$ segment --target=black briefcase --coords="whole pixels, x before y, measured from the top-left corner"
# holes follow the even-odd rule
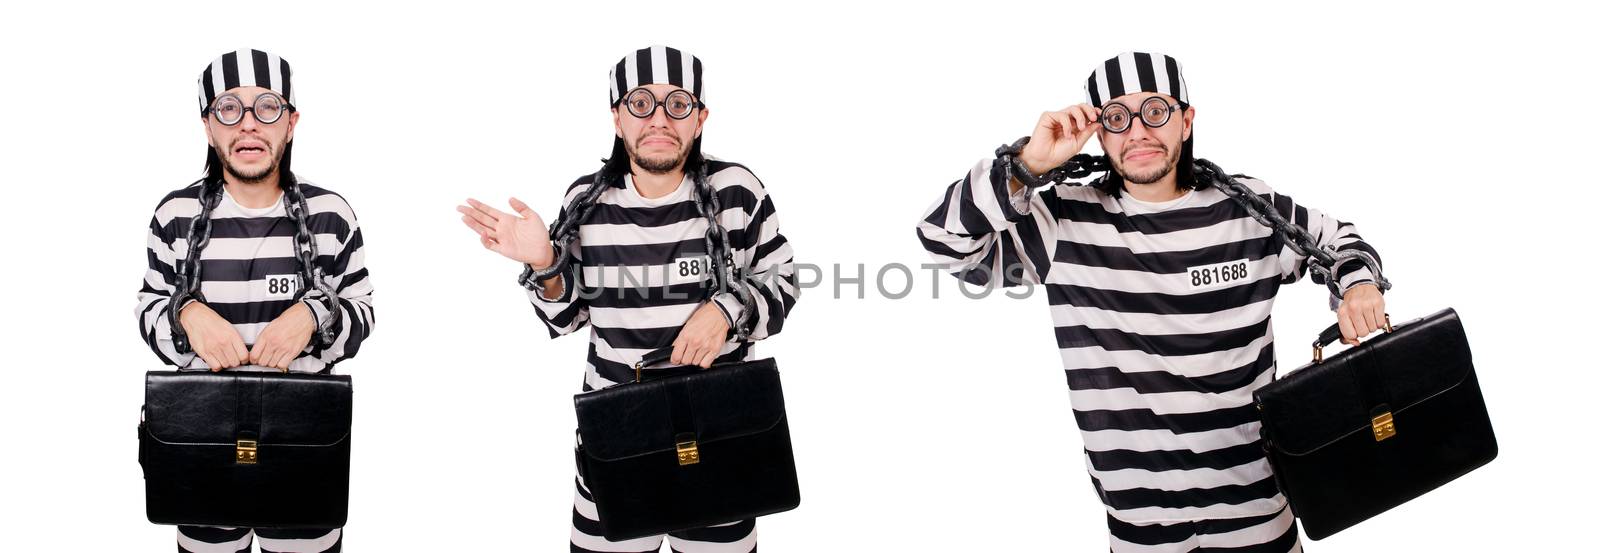
[[[1315,361],[1254,392],[1255,402],[1261,411],[1267,454],[1278,484],[1311,540],[1322,539],[1432,490],[1493,460],[1497,454],[1497,444],[1475,374],[1464,330],[1454,310],[1448,309],[1392,329],[1324,360],[1320,348],[1340,338],[1336,324],[1314,341]]]
[[[153,523],[256,528],[339,528],[347,519],[352,388],[350,376],[239,372],[187,372],[155,371],[147,373],[139,451],[146,484],[147,517]]]
[[[793,509],[799,505],[799,490],[776,361],[766,359],[701,369],[693,367],[665,377],[627,383],[575,396],[580,443],[577,453],[579,470],[595,502],[603,537],[616,541],[726,523]],[[646,365],[661,357],[659,349],[640,363]]]

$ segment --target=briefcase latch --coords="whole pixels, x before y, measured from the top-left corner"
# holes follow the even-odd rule
[[[679,466],[684,466],[696,464],[700,461],[700,457],[698,449],[697,442],[692,434],[679,434],[676,439],[676,447],[678,462]]]
[[[257,464],[257,440],[239,439],[236,443],[236,464]]]
[[[1372,418],[1372,428],[1376,441],[1382,441],[1392,437],[1396,434],[1392,413],[1387,411]]]

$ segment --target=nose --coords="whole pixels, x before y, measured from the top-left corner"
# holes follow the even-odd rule
[[[660,127],[664,128],[671,124],[671,118],[666,114],[666,106],[657,104],[656,108],[646,120],[646,124],[651,127]]]
[[[260,124],[254,111],[244,113],[239,122],[238,127],[241,131],[257,131]]]
[[[1131,121],[1128,128],[1124,134],[1130,139],[1148,137],[1150,134],[1150,129],[1144,125],[1143,117],[1134,116]]]

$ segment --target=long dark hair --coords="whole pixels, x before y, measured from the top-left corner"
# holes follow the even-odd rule
[[[1177,186],[1182,189],[1204,190],[1212,185],[1208,182],[1197,182],[1194,173],[1194,137],[1192,132],[1190,138],[1184,141],[1176,169],[1177,173]],[[1092,182],[1092,186],[1111,197],[1119,198],[1124,186],[1124,179],[1114,167],[1107,170],[1106,174]]]

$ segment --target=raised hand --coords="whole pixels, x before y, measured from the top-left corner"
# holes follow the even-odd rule
[[[1088,141],[1102,127],[1098,120],[1100,110],[1088,104],[1078,104],[1059,111],[1046,112],[1041,115],[1028,143],[1018,157],[1034,175],[1041,174],[1062,164],[1081,151]]]
[[[516,214],[506,213],[473,199],[468,198],[467,205],[458,206],[457,210],[463,214],[462,221],[470,228],[479,234],[481,243],[485,248],[538,269],[547,267],[554,263],[554,251],[546,224],[538,214],[521,201],[513,197],[508,201]]]

